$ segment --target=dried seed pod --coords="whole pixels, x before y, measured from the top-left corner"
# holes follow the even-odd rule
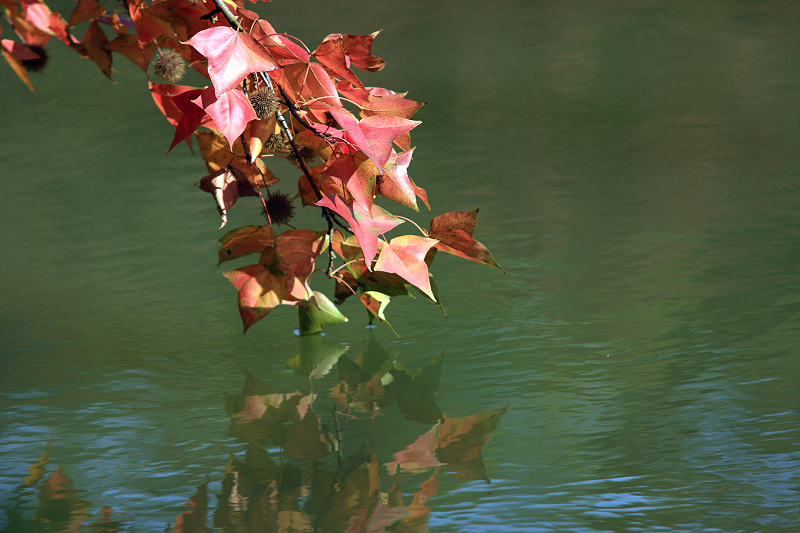
[[[267,209],[262,211],[266,218],[268,212],[268,220],[271,219],[272,223],[279,224],[286,224],[294,215],[294,206],[292,200],[287,194],[277,192],[273,194],[269,194],[265,201]]]
[[[47,64],[49,59],[49,54],[44,47],[36,45],[28,46],[32,52],[39,56],[38,58],[28,59],[22,59],[21,62],[28,70],[35,72],[41,71]]]
[[[186,69],[185,61],[179,53],[171,49],[160,50],[158,57],[154,60],[153,65],[154,72],[162,79],[170,83],[174,83],[182,79]]]
[[[258,118],[263,119],[271,117],[279,109],[280,101],[275,92],[268,88],[261,88],[248,96]]]

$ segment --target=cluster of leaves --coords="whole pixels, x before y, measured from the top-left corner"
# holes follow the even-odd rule
[[[279,304],[298,306],[302,332],[317,333],[323,326],[347,320],[329,298],[309,286],[313,272],[321,271],[336,279],[336,304],[355,294],[371,315],[385,322],[385,308],[393,296],[408,295],[411,286],[440,307],[436,286],[428,270],[437,250],[500,268],[486,248],[473,238],[478,211],[453,212],[435,216],[428,230],[388,238],[384,235],[409,219],[394,215],[376,203],[378,196],[417,211],[420,200],[430,209],[427,194],[407,173],[414,151],[409,133],[421,123],[411,118],[423,104],[391,90],[366,86],[352,69],[374,72],[384,68],[385,61],[371,53],[377,32],[367,35],[331,34],[312,51],[299,40],[279,32],[244,5],[244,0],[124,0],[112,11],[93,0],[80,0],[66,20],[40,0],[0,0],[3,10],[19,41],[2,39],[2,53],[16,73],[33,90],[27,71],[46,58],[45,45],[53,36],[95,64],[111,79],[114,54],[122,54],[144,70],[154,102],[176,130],[170,148],[196,139],[209,174],[200,180],[200,187],[213,195],[224,227],[228,212],[240,196],[260,197],[268,223],[235,229],[221,238],[220,262],[258,253],[259,262],[224,273],[238,291],[240,312],[245,331]],[[273,156],[290,160],[300,171],[297,196],[303,205],[321,209],[328,227],[321,231],[291,228],[280,233],[275,228],[288,222],[294,211],[291,197],[269,189],[279,181],[264,162]],[[187,65],[211,82],[205,88],[177,84]],[[327,269],[317,269],[316,260],[327,255]],[[81,40],[73,35],[78,26],[87,26]],[[151,70],[167,82],[152,83]]]

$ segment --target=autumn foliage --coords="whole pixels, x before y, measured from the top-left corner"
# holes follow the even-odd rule
[[[427,231],[412,224],[413,232],[389,237],[385,235],[407,221],[378,204],[380,197],[418,212],[420,202],[430,209],[427,194],[407,173],[414,153],[410,134],[421,122],[411,119],[423,104],[392,90],[364,85],[354,69],[370,72],[381,70],[386,62],[371,53],[378,32],[368,35],[331,34],[312,51],[296,38],[281,33],[238,0],[161,0],[123,0],[112,9],[96,0],[77,0],[75,8],[66,18],[39,0],[0,0],[5,17],[17,37],[2,39],[2,55],[22,81],[33,91],[28,71],[41,67],[47,60],[46,44],[57,39],[93,63],[111,80],[113,60],[122,55],[142,69],[155,104],[176,130],[168,148],[196,142],[208,173],[199,180],[200,188],[211,194],[225,226],[228,212],[240,196],[257,196],[262,201],[267,223],[233,229],[220,238],[219,263],[252,255],[258,262],[224,273],[237,290],[239,309],[245,331],[279,305],[298,306],[302,333],[316,333],[324,326],[347,320],[338,307],[352,295],[375,317],[386,323],[385,309],[392,297],[410,294],[411,286],[440,308],[438,291],[429,270],[437,250],[500,268],[488,250],[474,238],[478,210],[436,215]],[[280,180],[266,165],[270,158],[285,158],[297,166],[299,177],[296,199],[305,207],[320,209],[325,221],[320,229],[298,229],[287,225],[294,211],[293,199],[269,189]],[[317,272],[337,280],[333,300],[311,287],[311,277]],[[188,67],[211,81],[205,88],[177,83]]]

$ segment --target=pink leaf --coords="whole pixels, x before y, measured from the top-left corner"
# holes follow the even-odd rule
[[[393,153],[385,169],[385,173],[380,183],[379,189],[379,193],[385,197],[418,211],[416,201],[416,195],[414,186],[407,173],[407,170],[412,158],[413,149],[399,154]]]
[[[198,106],[203,108],[213,119],[217,126],[232,146],[243,132],[249,122],[257,117],[249,100],[240,89],[236,88],[220,94],[216,94],[213,87],[207,87],[201,95],[192,101]]]
[[[392,154],[392,144],[394,140],[416,127],[420,122],[393,116],[372,116],[359,121],[350,113],[342,107],[329,106],[329,111],[344,131],[348,133],[351,141],[361,149],[375,163],[379,170],[383,169]]]
[[[199,32],[186,42],[209,60],[209,74],[218,97],[235,87],[250,73],[270,71],[279,67],[272,57],[261,44],[247,34],[240,33],[231,28],[219,26],[206,29]]]
[[[425,261],[425,257],[430,248],[437,244],[437,240],[419,236],[407,235],[394,238],[388,244],[384,244],[375,267],[375,271],[394,273],[400,276],[413,285],[420,289],[434,301],[436,300],[431,288],[428,267]]]
[[[379,235],[387,232],[403,222],[378,206],[373,204],[368,212],[361,204],[348,204],[340,197],[336,195],[327,195],[315,204],[321,207],[327,207],[343,217],[350,225],[362,249],[367,267],[371,270],[371,264],[377,252]]]

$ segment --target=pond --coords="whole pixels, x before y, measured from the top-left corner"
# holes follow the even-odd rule
[[[152,104],[142,72],[119,58],[111,85],[93,65],[53,42],[49,67],[33,77],[33,94],[4,65],[0,89],[4,114],[0,137],[0,274],[0,531],[427,531],[448,532],[797,531],[800,513],[800,5],[789,3],[655,1],[461,2],[458,8],[429,2],[386,3],[345,0],[329,5],[279,1],[255,7],[274,25],[313,46],[330,33],[380,33],[373,51],[387,60],[387,68],[361,78],[428,104],[419,111],[411,176],[428,192],[433,212],[401,212],[426,227],[434,214],[480,208],[476,235],[506,272],[453,257],[437,257],[432,269],[447,316],[425,301],[394,299],[386,313],[399,338],[383,325],[371,329],[356,301],[341,307],[350,320],[315,337],[297,337],[295,309],[281,307],[242,335],[235,292],[216,263],[219,217],[209,196],[194,186],[206,172],[201,160],[183,145],[165,155],[174,131]],[[259,205],[246,197],[231,212],[227,229],[259,222]],[[294,194],[299,173],[288,166],[275,168],[283,192]],[[297,225],[322,224],[315,213],[300,213]]]

